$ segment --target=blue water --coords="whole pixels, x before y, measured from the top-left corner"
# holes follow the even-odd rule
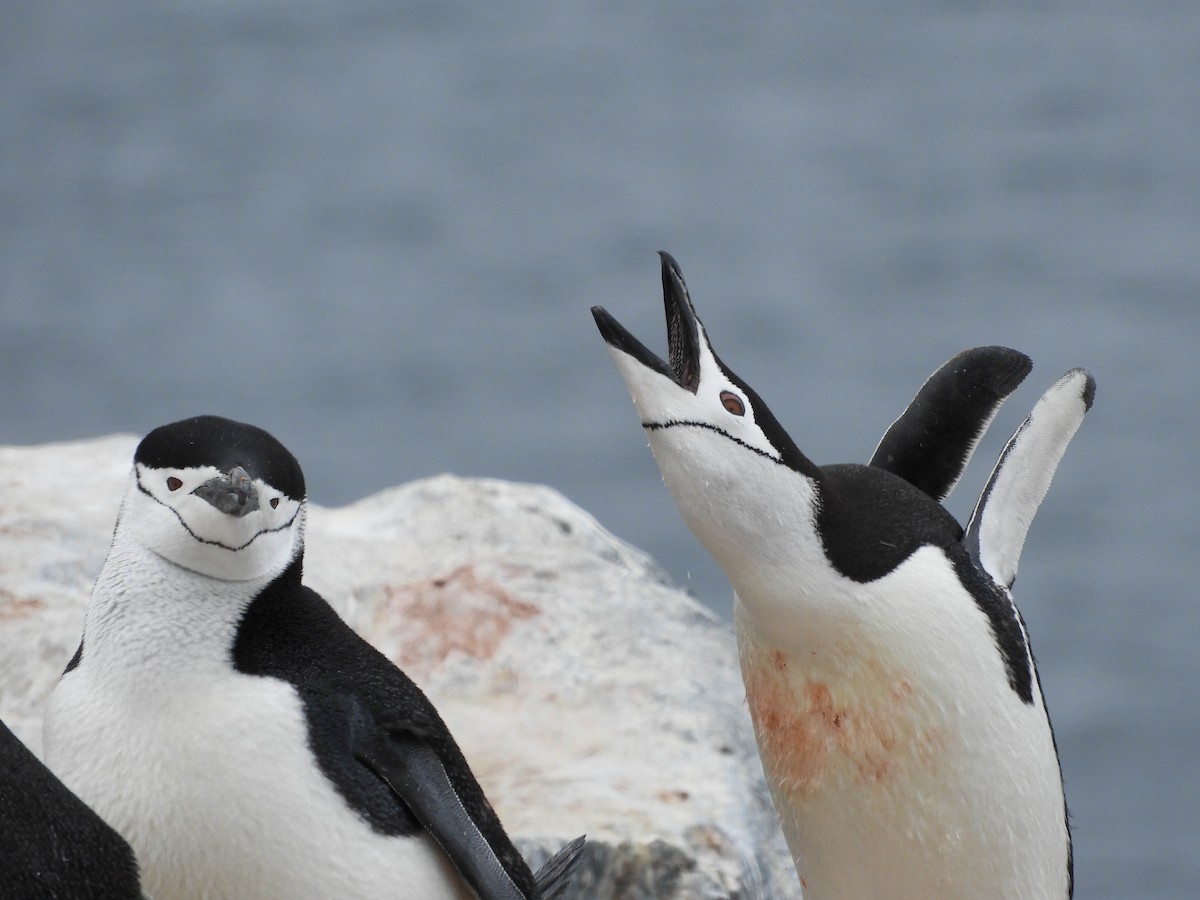
[[[646,549],[705,603],[728,615],[730,589],[675,514],[587,308],[602,303],[652,346],[665,347],[655,249],[676,254],[720,355],[763,394],[802,448],[817,461],[863,460],[930,370],[964,346],[1002,342],[1030,353],[1038,368],[1005,409],[950,506],[965,516],[1007,434],[1059,372],[1082,363],[1097,375],[1099,396],[1031,531],[1017,592],[1036,644],[1074,812],[1079,898],[1194,897],[1200,873],[1197,563],[1200,443],[1200,8],[1193,0],[827,4],[371,2],[8,0],[0,20],[0,443],[26,443],[135,431],[206,410],[268,426],[302,458],[315,502],[333,506],[438,471],[550,483],[619,535]]]

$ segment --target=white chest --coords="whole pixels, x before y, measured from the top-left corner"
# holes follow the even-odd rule
[[[136,852],[147,893],[167,900],[361,897],[366,898],[466,898],[460,881],[430,837],[402,838],[378,835],[350,808],[320,770],[309,748],[307,724],[299,695],[283,680],[240,674],[233,669],[230,656],[239,615],[260,586],[218,581],[189,573],[148,554],[117,545],[109,556],[88,609],[82,663],[64,676],[50,697],[45,722],[46,761],[65,783],[126,837]]]
[[[795,605],[738,597],[737,623],[741,664],[763,767],[809,900],[1023,897],[1065,899],[1067,838],[1058,763],[1039,692],[1033,705],[1023,704],[1009,686],[985,617],[951,580],[930,576],[938,570],[937,551],[927,547],[886,578],[858,588],[853,609],[844,597],[823,605],[813,596]]]
[[[333,896],[434,898],[466,896],[430,838],[395,838],[375,834],[348,806],[317,767],[307,745],[307,731],[299,699],[284,681],[235,674],[146,685],[136,698],[91,679],[83,666],[66,676],[54,693],[46,725],[47,758],[66,783],[127,837],[137,854],[145,887],[152,896],[170,898],[325,898]]]

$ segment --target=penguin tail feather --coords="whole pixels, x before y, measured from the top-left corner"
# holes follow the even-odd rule
[[[580,836],[567,844],[543,865],[535,875],[540,900],[556,900],[564,896],[573,879],[582,857],[586,836]]]

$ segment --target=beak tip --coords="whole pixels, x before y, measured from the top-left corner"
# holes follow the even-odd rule
[[[627,338],[625,331],[611,314],[603,306],[593,306],[591,310],[593,318],[602,337],[607,345],[621,347]]]

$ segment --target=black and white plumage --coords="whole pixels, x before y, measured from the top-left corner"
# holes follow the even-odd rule
[[[0,721],[0,895],[9,900],[142,900],[135,855],[127,842],[74,794]]]
[[[1031,371],[1032,363],[1025,354],[1003,347],[990,346],[970,349],[956,355],[933,373],[904,412],[885,433],[869,464],[897,474],[935,500],[942,501],[951,492],[1003,402]]]
[[[81,646],[51,697],[45,724],[46,758],[67,784],[124,833],[136,850],[148,894],[174,898],[468,898],[527,900],[557,897],[568,882],[582,845],[575,841],[535,877],[510,841],[434,706],[404,674],[345,625],[320,596],[302,584],[305,483],[300,466],[282,444],[260,429],[211,415],[156,428],[139,445],[110,550],[88,606]]]
[[[1008,591],[1025,534],[1062,454],[1091,403],[1095,384],[1082,369],[1069,373],[1048,391],[1004,453],[967,534],[942,505],[1000,404],[1030,369],[1025,356],[1004,348],[976,348],[941,367],[884,437],[870,464],[816,465],[804,455],[758,395],[715,355],[673,258],[661,254],[669,353],[664,362],[599,307],[592,312],[631,395],[665,482],[688,527],[723,568],[735,590],[735,617],[742,670],[765,773],[808,900],[982,898],[1065,900],[1072,892],[1071,844],[1057,754],[1025,628]]]

